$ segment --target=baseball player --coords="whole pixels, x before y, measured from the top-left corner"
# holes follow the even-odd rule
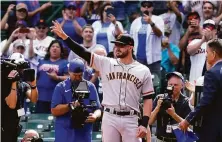
[[[103,92],[103,99],[102,104],[104,107],[104,112],[102,122],[102,134],[104,142],[137,142],[141,141],[141,138],[146,136],[147,130],[149,130],[148,123],[149,117],[151,113],[152,107],[152,103],[151,94],[154,94],[150,70],[145,66],[136,61],[132,57],[132,52],[134,44],[134,40],[128,35],[121,34],[117,37],[116,41],[112,41],[115,45],[117,59],[114,59],[98,55],[87,51],[81,46],[65,34],[60,25],[57,21],[53,21],[54,26],[51,27],[53,32],[63,39],[71,50],[84,59],[94,68],[100,72],[102,80]],[[139,105],[139,101],[142,95],[144,105],[142,118],[141,125],[138,126]]]

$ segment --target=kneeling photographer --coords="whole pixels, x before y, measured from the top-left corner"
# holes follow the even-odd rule
[[[56,117],[55,126],[55,142],[91,142],[92,132],[92,124],[95,120],[101,116],[101,112],[100,108],[101,108],[98,96],[95,86],[90,82],[83,79],[83,74],[85,69],[85,65],[81,59],[72,59],[69,64],[69,78],[64,81],[59,83],[56,87],[53,94],[51,106],[51,110],[52,114]]]
[[[167,83],[166,93],[157,96],[154,101],[153,104],[153,109],[149,122],[150,125],[154,123],[156,119],[157,121],[157,126],[156,130],[157,142],[172,142],[177,141],[172,129],[172,125],[179,123],[182,119],[186,117],[186,116],[191,110],[189,106],[189,99],[182,94],[181,91],[182,90],[184,85],[183,82],[184,79],[182,75],[178,72],[171,72],[166,75]]]
[[[29,63],[25,61],[24,57],[22,54],[18,53],[13,53],[10,57],[9,59],[1,59],[1,83],[2,81],[1,88],[1,108],[2,106],[1,132],[2,136],[1,141],[4,142],[17,142],[17,137],[18,137],[20,133],[22,128],[19,124],[20,118],[21,116],[25,115],[24,104],[25,99],[28,98],[34,103],[37,101],[38,96],[38,92],[36,86],[35,72],[33,69],[29,69]]]

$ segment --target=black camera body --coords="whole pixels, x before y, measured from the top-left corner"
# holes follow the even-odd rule
[[[174,86],[167,86],[163,99],[162,98],[163,102],[161,104],[161,109],[165,111],[166,110],[169,108],[171,108],[171,104],[173,103],[172,98],[172,97]]]
[[[89,99],[90,92],[88,88],[87,82],[85,81],[83,81],[79,83],[79,85],[73,93],[73,97],[74,95],[76,99],[77,97],[76,101],[77,101],[81,104],[78,106],[74,107],[73,104],[71,104],[69,105],[71,110],[71,124],[72,128],[77,129],[83,128],[86,120],[89,115],[89,110],[87,109],[95,109],[96,105],[96,101],[91,101],[91,104],[89,105],[85,105],[84,103],[84,99]]]
[[[29,62],[25,61],[21,62],[16,62],[15,60],[7,59],[1,59],[1,71],[4,71],[7,75],[7,77],[9,73],[13,70],[16,70],[20,73],[14,77],[8,77],[7,79],[14,81],[18,81],[22,78],[25,81],[34,81],[35,77],[35,71],[34,69],[30,69],[30,65]]]

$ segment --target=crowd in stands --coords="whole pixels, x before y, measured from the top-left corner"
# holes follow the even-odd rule
[[[222,1],[199,1],[195,0],[187,1],[129,1],[122,0],[116,1],[100,1],[96,0],[88,1],[77,1],[64,1],[63,8],[58,15],[52,20],[57,20],[61,25],[66,34],[75,41],[83,46],[88,50],[97,54],[115,58],[115,51],[114,44],[109,42],[116,39],[120,33],[128,33],[134,38],[134,55],[136,60],[149,67],[152,74],[156,74],[161,80],[161,90],[157,93],[163,93],[165,84],[165,74],[170,72],[177,71],[183,74],[190,84],[195,84],[196,80],[203,75],[207,67],[206,62],[206,48],[207,42],[217,36],[222,38]],[[30,64],[32,69],[35,69],[38,92],[39,96],[36,105],[36,113],[51,113],[51,102],[54,89],[58,83],[68,78],[68,70],[67,63],[78,56],[70,50],[62,39],[53,35],[50,31],[51,21],[47,21],[47,17],[43,18],[44,12],[53,7],[54,2],[44,2],[41,6],[39,0],[29,1],[22,1],[18,0],[1,9],[2,16],[1,19],[1,31],[6,31],[6,39],[1,40],[0,55],[3,58],[8,58],[13,53],[21,53]],[[99,94],[100,100],[102,100],[101,81],[99,76],[99,72],[91,68],[85,62],[86,70],[84,74],[84,78],[94,83]]]

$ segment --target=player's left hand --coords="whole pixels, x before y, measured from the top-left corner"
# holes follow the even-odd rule
[[[88,123],[94,123],[95,122],[97,118],[95,114],[91,113],[90,113],[85,122]]]
[[[145,128],[145,127],[141,125],[141,126],[138,127],[137,136],[138,138],[142,138],[146,136],[147,132],[147,128]]]

